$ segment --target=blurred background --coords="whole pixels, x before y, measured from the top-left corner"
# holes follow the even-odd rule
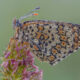
[[[12,26],[12,22],[15,17],[18,18],[21,16],[22,16],[27,13],[33,9],[38,6],[40,6],[40,10],[37,12],[39,12],[39,16],[35,16],[34,18],[34,16],[26,19],[24,20],[54,20],[58,21],[69,22],[73,23],[80,24],[80,0],[0,0],[0,56],[4,54],[3,53],[7,46],[9,42],[9,39],[13,36],[15,31],[14,31]],[[40,67],[39,68],[43,70],[44,74],[43,75],[43,80],[80,80],[80,50],[78,50],[78,51],[74,53],[66,59],[54,66],[54,67],[49,65],[48,63],[40,62],[36,57],[35,61],[35,64]]]

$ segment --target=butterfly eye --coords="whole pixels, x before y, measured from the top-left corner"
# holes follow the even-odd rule
[[[18,22],[20,21],[15,19],[13,21],[13,25],[14,29],[16,27],[22,27],[22,23]]]
[[[19,27],[23,26],[22,25],[19,21],[18,19],[16,22],[16,26]]]

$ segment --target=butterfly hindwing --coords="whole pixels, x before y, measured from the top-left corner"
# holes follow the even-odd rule
[[[42,61],[47,61],[52,65],[58,62],[69,55],[70,54],[72,53],[80,47],[80,25],[73,24],[69,23],[58,22],[48,21],[44,21],[40,20],[42,21],[28,21],[24,22],[22,27],[19,28],[17,32],[15,38],[16,36],[16,39],[23,41],[21,42],[25,42],[29,43],[29,47],[36,56]]]

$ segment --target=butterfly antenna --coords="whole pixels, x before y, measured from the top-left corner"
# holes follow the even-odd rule
[[[40,9],[40,7],[37,7],[31,11],[23,16],[22,16],[18,19],[15,18],[13,21],[13,29],[15,29],[17,25],[17,27],[22,27],[22,23],[21,22],[22,20],[31,16],[37,16],[39,14],[36,12],[35,11]]]
[[[31,16],[37,16],[39,14],[36,12],[35,11],[40,9],[40,7],[37,7],[25,15],[20,17],[19,20],[20,21]]]

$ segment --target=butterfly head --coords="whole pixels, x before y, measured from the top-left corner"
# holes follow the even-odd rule
[[[15,18],[13,21],[13,28],[20,27],[22,27],[22,23],[17,19]]]

